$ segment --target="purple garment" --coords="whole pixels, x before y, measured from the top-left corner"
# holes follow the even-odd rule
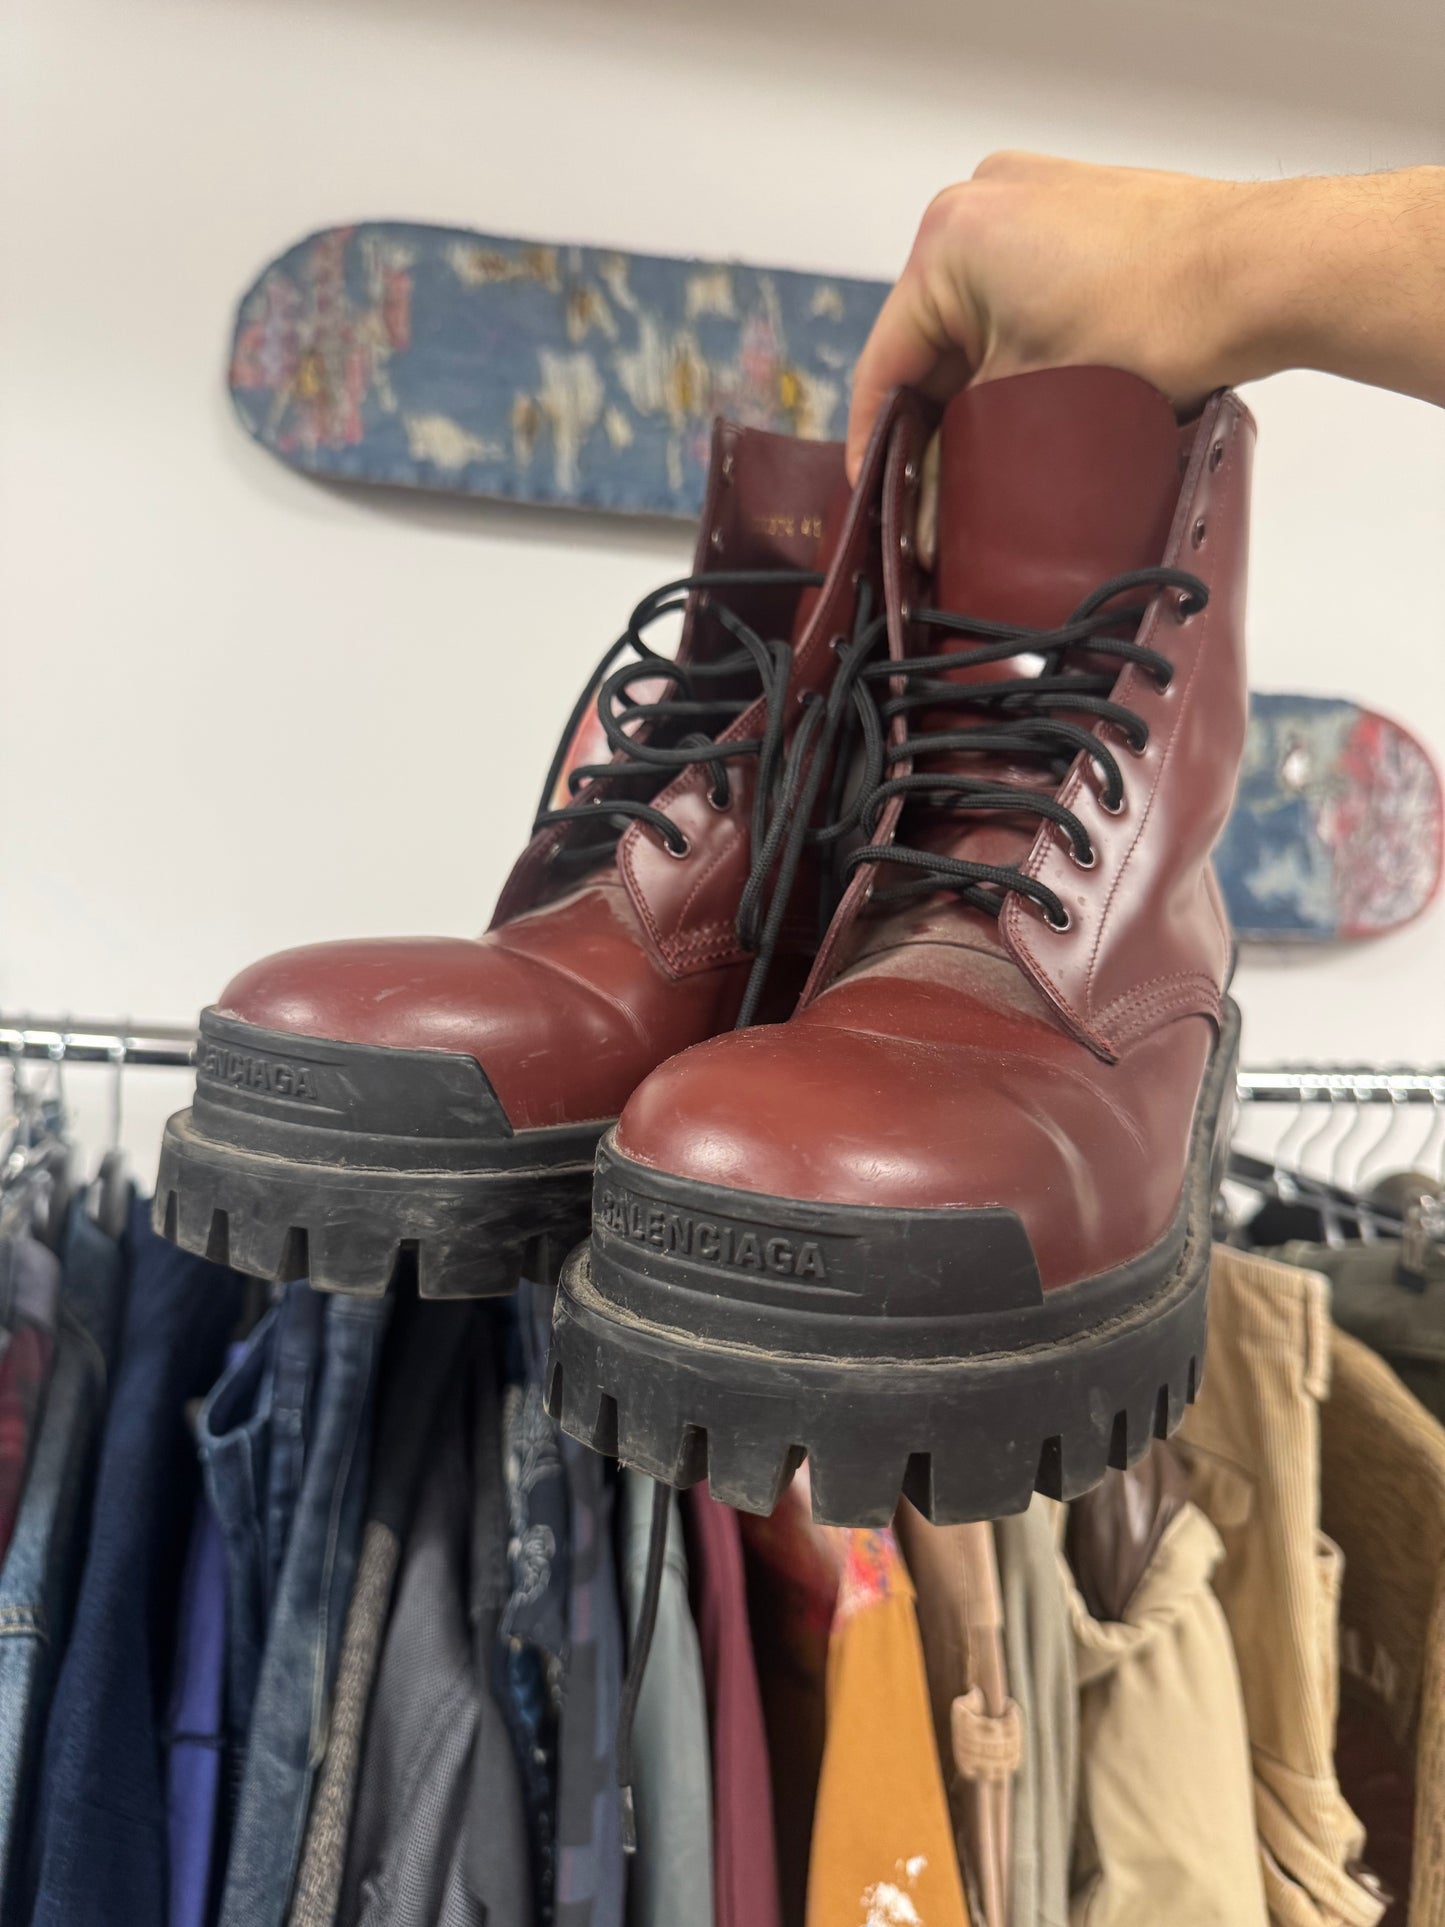
[[[212,1912],[212,1885],[217,1836],[224,1737],[224,1688],[227,1628],[226,1600],[227,1572],[225,1549],[218,1521],[203,1491],[198,1497],[182,1580],[167,1742],[167,1818],[170,1860],[170,1927],[204,1927]],[[228,1353],[228,1366],[245,1348],[235,1344]]]

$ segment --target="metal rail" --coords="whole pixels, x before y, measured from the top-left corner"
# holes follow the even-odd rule
[[[193,1026],[0,1014],[0,1058],[184,1068],[193,1064],[196,1032]],[[1242,1070],[1238,1073],[1238,1098],[1247,1103],[1445,1104],[1445,1064],[1434,1068],[1287,1064]]]

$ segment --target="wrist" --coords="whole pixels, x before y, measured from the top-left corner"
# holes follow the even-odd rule
[[[1223,184],[1225,198],[1201,245],[1207,250],[1213,287],[1215,385],[1232,386],[1309,363],[1311,316],[1318,310],[1317,291],[1323,267],[1315,180],[1292,180],[1283,182]]]

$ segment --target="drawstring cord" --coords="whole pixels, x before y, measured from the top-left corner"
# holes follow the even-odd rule
[[[654,1480],[647,1561],[642,1597],[619,1708],[617,1736],[617,1774],[621,1796],[621,1824],[623,1852],[630,1855],[636,1852],[637,1841],[633,1777],[633,1750],[635,1719],[656,1624],[665,1560],[672,1488]]]

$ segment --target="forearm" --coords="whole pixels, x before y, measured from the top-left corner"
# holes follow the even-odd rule
[[[1309,367],[1445,405],[1445,167],[1418,167],[1374,176],[1295,180],[1238,187],[1215,233],[1200,237],[1209,257],[1204,270],[1219,278],[1220,375],[1227,382],[1253,379],[1293,367]]]

